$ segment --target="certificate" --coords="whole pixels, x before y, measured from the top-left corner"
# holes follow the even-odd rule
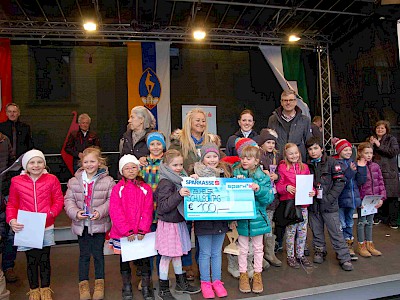
[[[367,197],[366,195],[362,201],[362,205],[363,207],[361,210],[361,216],[365,216],[377,213],[377,209],[375,207],[379,202],[382,198],[382,196],[378,195],[368,195]]]
[[[313,189],[313,179],[314,175],[296,175],[296,186],[295,201],[295,205],[306,205],[313,204],[313,197],[310,197],[309,194]]]
[[[21,246],[42,249],[43,245],[45,226],[46,219],[47,213],[42,213],[30,212],[22,210],[18,210],[17,222],[24,225],[24,228],[20,231],[15,233],[14,242],[14,246]]]
[[[135,236],[135,240],[129,242],[126,237],[120,239],[121,247],[121,251],[122,261],[124,262],[128,261],[135,260],[147,257],[151,257],[157,255],[157,251],[155,249],[155,241],[156,233],[152,232],[144,235],[144,237],[142,240],[138,240]]]
[[[187,177],[183,178],[182,186],[188,188],[190,192],[190,196],[186,196],[184,202],[184,216],[186,220],[227,220],[254,219],[256,216],[254,195],[254,191],[251,189],[252,179],[248,179],[202,177],[197,180]]]

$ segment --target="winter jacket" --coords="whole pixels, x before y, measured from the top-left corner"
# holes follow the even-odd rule
[[[338,212],[339,208],[338,203],[338,199],[346,183],[344,174],[339,163],[337,163],[335,159],[331,157],[328,157],[325,152],[322,157],[320,162],[314,163],[308,160],[308,164],[311,174],[314,174],[314,187],[317,188],[319,187],[322,188],[322,199],[318,199],[316,195],[314,198],[314,202],[308,209],[313,212],[318,213],[316,212],[329,213]]]
[[[180,214],[177,208],[180,202],[184,200],[184,199],[179,193],[174,183],[166,179],[161,179],[159,183],[155,192],[154,196],[157,202],[157,213],[158,219],[165,222],[174,223],[178,223],[184,221],[184,217]]]
[[[378,164],[373,162],[367,162],[367,178],[365,183],[359,186],[360,196],[361,199],[368,195],[381,195],[383,200],[387,199],[386,198],[386,192],[385,188],[384,181],[381,170]]]
[[[108,176],[108,170],[104,169],[100,169],[98,173],[94,176],[97,176],[93,186],[93,191],[90,205],[91,213],[98,212],[100,216],[97,220],[89,220],[88,230],[89,234],[100,233],[106,233],[111,227],[111,223],[109,215],[109,203],[112,189],[115,184],[114,179],[110,176]],[[78,211],[84,210],[84,202],[85,198],[84,193],[83,181],[82,177],[83,169],[79,169],[75,174],[75,176],[68,181],[68,187],[64,199],[65,210],[68,216],[72,221],[71,231],[75,234],[81,236],[83,232],[85,224],[85,220],[79,220],[76,218]]]
[[[120,152],[121,157],[126,154],[131,154],[135,156],[138,159],[145,156],[149,155],[150,153],[146,143],[146,135],[152,131],[150,129],[146,131],[146,133],[143,137],[139,139],[135,145],[133,145],[132,138],[132,131],[133,130],[129,129],[123,134],[122,140],[121,138],[122,145],[121,154]]]
[[[311,127],[311,122],[308,117],[303,115],[301,109],[296,106],[296,114],[294,118],[291,122],[289,133],[285,130],[285,126],[283,125],[286,121],[282,119],[282,114],[283,108],[281,107],[278,108],[273,112],[268,121],[268,128],[274,129],[278,133],[277,146],[280,153],[283,153],[284,148],[285,144],[290,142],[297,145],[301,153],[303,162],[307,161],[306,160],[306,151],[305,144],[308,139],[312,136]]]
[[[239,130],[229,137],[227,142],[225,152],[227,156],[236,156],[238,155],[235,147],[235,142],[237,138],[243,138],[244,136],[241,130]],[[248,138],[254,139],[253,138],[259,135],[258,134],[258,133],[253,130],[252,130],[249,135]]]
[[[236,178],[238,175],[242,175],[247,178],[252,178],[254,183],[258,184],[260,188],[257,192],[254,192],[256,211],[256,218],[248,220],[237,220],[237,228],[239,235],[246,236],[256,236],[271,232],[271,224],[266,213],[266,207],[274,200],[274,196],[269,176],[262,171],[258,166],[254,173],[249,174],[249,171],[241,168],[239,164],[234,168],[233,174]]]
[[[339,208],[356,208],[360,207],[361,203],[360,195],[358,187],[366,182],[367,176],[367,170],[366,166],[362,167],[357,165],[357,170],[355,171],[350,168],[350,164],[354,161],[351,159],[347,160],[341,159],[336,156],[337,161],[340,165],[344,173],[346,180],[346,184],[342,192],[339,197]]]
[[[0,132],[0,172],[2,172],[3,171],[13,163],[15,159],[15,156],[13,156],[11,143],[8,137]],[[1,182],[0,187],[1,187],[0,194],[2,197],[7,196],[9,192],[9,188],[11,180],[11,176],[8,175],[10,174],[5,174],[1,179],[0,177]]]
[[[16,156],[17,158],[24,153],[34,148],[31,132],[30,126],[20,121],[14,122],[7,120],[7,121],[0,123],[0,131],[8,137],[10,141],[11,145],[13,145],[13,125],[15,125],[16,131],[17,140],[16,145]]]
[[[8,224],[13,219],[17,219],[18,210],[22,210],[30,212],[38,212],[47,214],[45,226],[46,228],[54,224],[55,217],[57,217],[63,208],[64,200],[60,183],[56,176],[44,172],[35,182],[30,176],[26,174],[19,175],[12,178],[9,197],[6,209],[6,220]]]
[[[385,185],[387,197],[400,197],[399,187],[400,188],[398,173],[397,162],[397,156],[399,153],[399,145],[397,139],[393,136],[389,134],[385,134],[382,138],[380,142],[380,146],[378,148],[375,144],[373,149],[374,153],[373,161],[380,165]]]
[[[87,148],[91,146],[96,146],[100,147],[100,141],[96,133],[90,130],[86,133],[86,137],[81,130],[77,130],[70,133],[65,147],[65,151],[69,154],[73,156],[74,161],[75,165],[80,159],[78,154],[81,153]]]
[[[271,153],[263,151],[262,151],[260,159],[260,166],[261,166],[263,170],[267,170],[270,171],[270,165],[276,165],[275,175],[276,174],[278,175],[278,179],[273,182],[273,187],[279,179],[279,175],[277,167],[282,158],[280,154],[278,153]],[[276,209],[279,204],[279,198],[276,194],[274,200],[267,208],[267,210],[272,210],[272,211],[276,210]],[[274,192],[275,194],[276,192],[276,187]]]
[[[113,187],[110,199],[110,205],[109,212],[112,223],[112,227],[110,233],[111,238],[119,239],[134,234],[145,234],[150,232],[150,227],[152,223],[153,213],[153,194],[150,186],[143,182],[127,180],[123,178]]]
[[[193,174],[194,174],[194,163],[200,161],[200,156],[192,151],[191,150],[186,158],[184,157],[183,167],[188,174],[189,176]],[[170,136],[170,140],[171,144],[169,149],[174,149],[180,151],[182,154],[182,149],[180,141],[181,135],[181,130],[175,130]]]
[[[295,195],[290,194],[287,190],[287,186],[290,185],[296,187],[296,175],[306,175],[311,174],[307,164],[303,164],[303,170],[300,169],[299,163],[293,164],[290,167],[288,171],[286,163],[283,159],[278,166],[278,172],[280,177],[276,185],[277,191],[280,196],[280,201],[283,201],[291,199],[295,199]]]

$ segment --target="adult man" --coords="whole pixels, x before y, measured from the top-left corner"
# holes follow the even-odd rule
[[[285,144],[289,142],[294,143],[299,147],[302,157],[302,161],[306,163],[306,156],[305,141],[312,136],[311,131],[311,123],[309,118],[303,115],[301,110],[297,105],[297,100],[295,91],[291,90],[284,90],[281,95],[281,106],[279,107],[273,112],[268,121],[268,128],[274,129],[278,133],[277,145],[281,154],[283,151]]]
[[[88,114],[84,113],[78,116],[79,130],[71,132],[71,134],[69,135],[67,143],[65,147],[65,151],[69,154],[73,156],[73,167],[75,172],[79,167],[79,161],[81,157],[83,151],[87,148],[91,146],[96,146],[100,147],[100,141],[95,132],[90,130],[91,119]]]
[[[33,148],[33,143],[30,126],[24,123],[19,120],[20,112],[19,106],[14,103],[9,103],[6,107],[6,113],[8,120],[0,124],[0,132],[7,136],[10,141],[12,149],[11,156],[17,158],[24,153]],[[15,265],[15,261],[17,252],[17,247],[13,246],[14,234],[10,227],[6,224],[6,236],[4,242],[4,248],[2,256],[2,268],[5,274],[7,282],[14,282],[18,279],[13,269]],[[11,176],[16,174],[9,173]]]

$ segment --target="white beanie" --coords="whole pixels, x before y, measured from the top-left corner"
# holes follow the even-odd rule
[[[40,151],[35,149],[32,150],[28,151],[23,155],[22,160],[22,166],[24,170],[26,170],[28,162],[34,157],[39,157],[43,159],[46,166],[46,162],[44,154]]]
[[[129,163],[133,163],[139,166],[140,165],[139,161],[134,155],[128,154],[123,156],[122,156],[119,161],[119,171],[121,175],[123,175],[122,170],[125,165]]]

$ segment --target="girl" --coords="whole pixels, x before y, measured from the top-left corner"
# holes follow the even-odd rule
[[[168,272],[171,259],[176,276],[176,292],[183,293],[194,294],[200,292],[200,288],[189,285],[185,275],[182,270],[181,256],[189,252],[191,248],[191,243],[189,233],[183,215],[183,197],[190,195],[189,189],[181,187],[182,177],[188,176],[186,172],[183,168],[183,158],[181,153],[176,150],[172,149],[167,151],[164,155],[163,161],[160,166],[160,181],[155,192],[155,197],[157,201],[157,210],[158,220],[156,234],[156,248],[161,256],[159,271],[159,293],[158,295],[160,299],[175,299],[172,295],[169,289]]]
[[[94,259],[95,275],[95,284],[93,296],[93,300],[104,299],[104,257],[103,253],[105,237],[105,233],[111,228],[111,224],[109,216],[109,202],[112,188],[115,184],[114,179],[108,175],[108,170],[106,166],[106,159],[101,156],[100,148],[96,147],[89,147],[84,150],[80,159],[81,168],[77,170],[74,177],[69,180],[68,187],[64,200],[65,210],[72,222],[71,228],[73,233],[78,236],[78,240],[80,252],[79,263],[79,286],[80,300],[87,300],[91,299],[89,284],[89,269],[91,255]]]
[[[216,220],[214,221],[196,221],[194,226],[196,235],[201,246],[199,257],[199,263],[201,287],[203,298],[210,299],[214,298],[216,294],[219,298],[227,296],[227,292],[221,281],[222,255],[222,248],[226,232],[228,231],[228,221]],[[197,177],[231,177],[231,172],[228,165],[219,161],[220,157],[219,149],[217,145],[212,143],[208,143],[201,148],[201,157],[200,162],[196,162],[194,166],[194,170]],[[212,282],[211,284],[210,267],[212,274]]]
[[[296,175],[305,175],[310,174],[308,166],[302,162],[301,154],[296,144],[290,143],[286,143],[284,150],[284,160],[281,161],[278,167],[278,171],[280,178],[276,185],[277,191],[280,196],[280,201],[294,200],[296,191]],[[300,266],[299,262],[306,267],[311,267],[312,265],[310,261],[304,256],[304,251],[307,235],[308,212],[306,207],[302,207],[301,210],[303,221],[298,223],[288,225],[286,228],[286,240],[287,262],[290,267],[299,268]],[[309,193],[310,198],[316,194],[314,190]],[[295,257],[295,239],[297,233],[296,246],[296,252],[297,260]]]
[[[358,147],[357,162],[358,166],[367,166],[367,179],[365,183],[359,186],[360,196],[361,200],[368,195],[379,195],[382,197],[378,204],[375,206],[377,209],[381,207],[386,197],[386,192],[381,170],[377,163],[372,162],[373,152],[373,146],[368,142],[363,142]],[[383,254],[375,248],[372,239],[372,233],[374,214],[365,216],[361,216],[361,208],[357,208],[358,216],[357,232],[358,246],[358,252],[362,257],[379,256]]]
[[[269,176],[264,173],[259,166],[260,158],[260,149],[256,146],[250,146],[241,147],[241,138],[236,143],[236,149],[240,157],[240,162],[234,166],[234,176],[238,178],[253,178],[252,188],[255,193],[256,218],[251,220],[241,220],[231,223],[231,229],[237,228],[239,235],[238,241],[239,243],[239,269],[240,273],[239,284],[239,290],[244,293],[248,293],[252,291],[255,293],[261,293],[263,290],[263,284],[261,275],[263,264],[263,235],[271,231],[270,222],[266,213],[266,207],[273,201],[274,197]],[[247,258],[249,250],[249,241],[251,236],[251,238],[254,254],[254,265],[253,286],[251,290],[249,280],[247,270]]]
[[[128,241],[132,241],[136,239],[142,240],[146,234],[150,232],[150,228],[153,218],[153,195],[151,187],[145,183],[139,173],[139,161],[134,155],[128,154],[121,157],[119,161],[119,171],[123,178],[116,184],[112,190],[110,201],[110,215],[112,223],[112,227],[110,233],[110,244],[114,250],[114,253],[121,254],[121,249],[120,238],[127,237]],[[153,290],[150,279],[150,258],[135,260],[135,264],[141,269],[142,293],[144,299],[154,299]],[[130,261],[122,262],[122,256],[120,259],[120,271],[122,278],[123,285],[122,290],[122,299],[128,300],[133,298],[131,279]]]
[[[19,246],[17,251],[25,251],[27,262],[27,268],[30,291],[28,292],[29,300],[52,300],[50,284],[50,275],[51,271],[50,260],[50,246],[55,245],[54,234],[54,221],[61,211],[63,207],[63,197],[60,183],[56,176],[47,173],[45,157],[41,151],[37,150],[30,150],[23,155],[22,162],[23,171],[20,175],[12,178],[8,202],[6,209],[6,220],[15,233],[24,230],[24,224],[18,223],[17,218],[18,210],[41,213],[46,213],[45,231],[42,249],[37,249]],[[39,289],[39,274],[41,280]]]

